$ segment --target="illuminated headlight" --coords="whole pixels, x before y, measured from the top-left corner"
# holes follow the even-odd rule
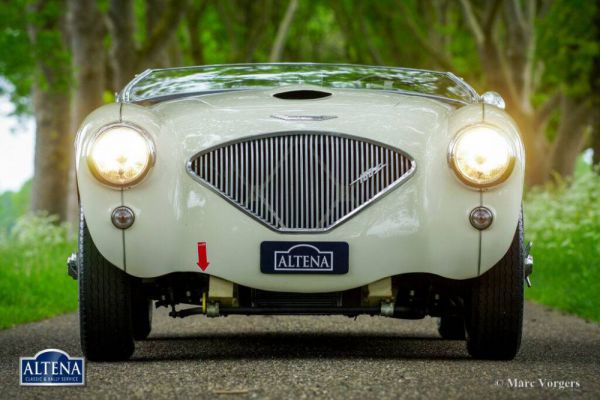
[[[155,156],[153,143],[145,132],[140,128],[127,124],[115,124],[104,127],[88,145],[87,158],[89,167],[94,176],[100,181],[108,185],[121,187],[134,185],[143,179],[153,164]]]
[[[509,137],[502,131],[492,126],[481,124],[468,127],[458,133],[450,145],[449,154],[449,160],[450,164],[459,178],[468,185],[478,188],[483,188],[496,185],[507,179],[510,175],[514,166],[515,158],[514,146]]]

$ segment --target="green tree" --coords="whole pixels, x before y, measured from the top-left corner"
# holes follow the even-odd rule
[[[0,8],[0,47],[2,54],[0,58],[0,76],[11,84],[7,85],[0,85],[0,94],[7,95],[15,106],[15,114],[22,114],[31,113],[31,89],[34,79],[35,63],[27,30],[27,16],[25,12],[27,0],[16,0],[11,2],[3,2]]]
[[[536,58],[544,68],[537,96],[543,96],[552,93],[560,98],[560,120],[553,135],[539,133],[547,141],[551,156],[550,171],[567,177],[573,174],[576,159],[586,139],[584,134],[590,126],[593,116],[598,114],[598,108],[592,108],[593,83],[596,78],[593,71],[594,60],[600,56],[599,25],[593,22],[598,19],[600,12],[597,2],[583,0],[553,1],[546,15],[538,24],[539,37]]]
[[[527,183],[531,185],[544,183],[554,171],[562,175],[570,175],[584,140],[584,134],[592,116],[590,83],[593,58],[598,52],[597,26],[593,20],[598,13],[597,2],[582,0],[569,1],[525,0],[385,0],[369,3],[346,0],[335,0],[332,5],[347,40],[348,54],[355,61],[365,60],[369,62],[448,70],[458,73],[474,84],[480,91],[493,90],[500,92],[507,102],[507,110],[515,119],[520,127],[527,154]],[[547,129],[552,116],[558,116],[558,124]],[[363,18],[352,18],[358,14]]]
[[[67,219],[67,193],[69,192],[70,170],[72,159],[73,135],[70,123],[70,101],[71,67],[70,55],[67,38],[67,31],[64,10],[66,6],[64,0],[40,0],[27,3],[26,15],[29,38],[29,47],[35,61],[32,88],[33,109],[36,123],[36,132],[34,173],[31,201],[31,206],[34,211],[42,210],[58,215],[60,219]]]
[[[600,105],[598,3],[585,0],[380,0],[374,1],[336,0],[15,0],[0,6],[0,74],[10,85],[0,85],[0,91],[8,91],[19,113],[33,112],[37,122],[35,175],[32,187],[32,207],[65,217],[76,214],[74,206],[68,213],[66,192],[74,195],[71,152],[74,132],[87,114],[112,96],[105,96],[120,90],[133,76],[146,68],[236,62],[295,61],[348,62],[449,70],[465,77],[481,91],[496,90],[506,99],[508,111],[520,126],[528,154],[527,179],[528,184],[542,183],[555,171],[563,175],[571,174],[575,158],[587,138],[585,134],[592,125],[596,160],[600,162],[600,124],[597,110]]]

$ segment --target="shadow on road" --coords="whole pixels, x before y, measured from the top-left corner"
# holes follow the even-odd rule
[[[469,360],[463,341],[448,341],[435,337],[420,337],[339,333],[316,334],[306,333],[302,334],[284,333],[261,333],[239,334],[224,333],[216,335],[199,335],[179,337],[151,337],[137,346],[141,350],[134,355],[133,362],[147,362],[163,360],[188,360],[192,359],[213,360],[264,359],[313,359],[317,358],[336,359],[436,359]]]
[[[461,341],[444,340],[435,336],[425,337],[386,334],[320,333],[240,333],[196,334],[192,336],[154,336],[138,344],[138,349],[131,362],[149,362],[165,360],[207,360],[316,359],[399,359],[463,361],[472,360],[467,353],[465,343]],[[597,363],[597,357],[600,352],[600,341],[589,342],[582,346],[580,342],[564,337],[525,337],[517,361],[554,363],[571,362],[584,365]]]

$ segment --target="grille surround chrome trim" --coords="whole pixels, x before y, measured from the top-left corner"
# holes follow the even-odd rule
[[[336,228],[349,220],[403,184],[415,174],[417,166],[414,158],[404,151],[393,146],[367,138],[337,132],[306,130],[300,131],[280,131],[248,136],[220,143],[193,154],[186,162],[186,171],[191,178],[218,195],[255,221],[275,232],[285,234],[313,234],[326,233]],[[324,228],[279,228],[272,225],[248,209],[248,196],[246,196],[245,204],[240,204],[223,192],[219,188],[204,180],[193,170],[193,161],[216,150],[223,149],[229,146],[240,144],[240,153],[241,157],[253,158],[254,152],[247,153],[248,148],[257,144],[257,140],[279,137],[283,137],[285,148],[290,149],[287,145],[291,137],[300,135],[311,135],[318,138],[315,142],[315,146],[319,146],[323,153],[323,138],[327,136],[352,140],[377,146],[397,153],[402,156],[407,164],[408,168],[401,177],[387,184],[389,185],[366,201],[363,197],[365,190],[360,190],[361,205],[354,208],[354,196],[350,196],[352,210],[341,217],[336,219],[332,224]],[[287,220],[292,221],[299,216],[296,205],[292,211],[286,209]],[[283,190],[287,195],[291,182],[283,188],[279,188],[274,184],[275,190]],[[283,173],[287,175],[291,171],[288,167],[288,163],[285,163]],[[364,170],[365,166],[356,164],[351,167]],[[328,203],[323,204],[325,196],[320,196],[321,208]],[[253,191],[254,182],[250,182],[249,192]],[[321,191],[323,191],[324,179],[320,179]],[[363,152],[365,146],[356,146]],[[252,171],[254,171],[254,162],[251,162]],[[329,152],[325,152],[329,163]],[[321,168],[321,177],[325,173]],[[346,175],[350,176],[350,171],[346,171]],[[329,195],[331,190],[324,192]],[[335,170],[342,170],[341,166]],[[337,173],[344,175],[343,171]],[[270,146],[267,142],[264,146]],[[256,178],[256,172],[252,175]],[[346,190],[352,190],[349,186]],[[347,148],[345,154],[347,158]],[[388,181],[388,176],[384,181]],[[248,181],[246,187],[248,191]],[[337,206],[335,212],[338,213]]]

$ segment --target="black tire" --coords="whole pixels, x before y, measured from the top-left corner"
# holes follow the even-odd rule
[[[509,360],[514,358],[519,350],[521,342],[524,300],[523,222],[521,216],[510,247],[504,256],[495,266],[473,282],[466,314],[467,349],[470,355],[479,359]]]
[[[134,353],[134,345],[132,315],[132,279],[124,272],[107,261],[99,252],[93,242],[87,227],[83,214],[80,216],[78,270],[80,333],[82,351],[86,358],[92,361],[114,361],[127,359]]]
[[[151,300],[147,299],[143,292],[139,289],[133,298],[133,334],[135,340],[145,340],[149,335],[152,328],[152,322],[153,304]]]
[[[440,335],[443,339],[452,340],[465,340],[465,322],[463,317],[459,316],[444,316],[438,319],[438,331]]]

